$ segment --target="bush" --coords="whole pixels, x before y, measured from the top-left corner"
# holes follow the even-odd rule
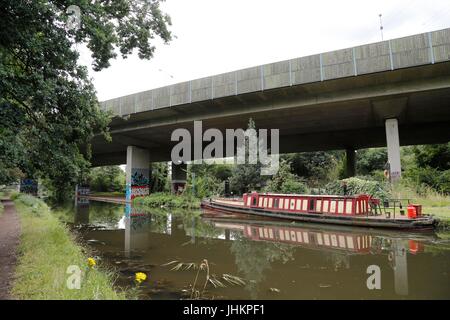
[[[422,189],[426,186],[430,187],[439,192],[447,194],[450,194],[450,170],[441,171],[437,169],[429,167],[421,168],[416,167],[410,169],[405,172],[404,178],[407,184],[412,185],[416,188],[416,193],[422,194]]]
[[[389,193],[386,188],[385,184],[377,181],[369,180],[365,180],[355,177],[345,179],[329,183],[325,187],[326,192],[329,194],[343,195],[343,184],[346,183],[347,187],[347,195],[363,194],[367,194],[380,199],[384,200],[389,198]]]
[[[125,172],[118,166],[107,166],[103,167],[92,168],[89,176],[90,186],[92,191],[103,192],[124,192],[125,186]]]
[[[292,173],[291,170],[290,163],[286,160],[282,160],[278,171],[267,184],[264,190],[265,192],[282,193],[306,193],[308,189],[304,183],[299,179],[299,177]]]
[[[171,208],[196,209],[200,207],[200,201],[196,198],[192,196],[184,194],[180,195],[176,195],[168,193],[156,193],[143,197],[139,197],[134,199],[133,204],[140,205],[151,208],[158,208],[162,207]]]
[[[19,192],[15,191],[13,192],[11,192],[10,197],[11,200],[14,200],[18,198],[21,194]]]
[[[356,158],[356,170],[359,175],[365,175],[372,174],[374,170],[383,171],[386,163],[388,161],[386,148],[372,148],[370,149],[362,149],[357,151]]]
[[[17,202],[22,204],[30,208],[31,212],[38,216],[41,216],[42,212],[45,212],[49,211],[49,208],[45,202],[31,195],[25,194],[19,194],[15,199]]]

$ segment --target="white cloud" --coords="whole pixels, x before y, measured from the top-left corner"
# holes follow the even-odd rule
[[[141,60],[134,54],[125,60],[119,58],[111,62],[111,67],[100,72],[91,72],[100,101],[170,84],[261,64],[338,49],[381,40],[378,14],[383,13],[384,38],[389,39],[449,27],[450,15],[450,3],[446,0],[425,1],[421,0],[383,0],[373,1],[351,0],[332,1],[258,0],[169,0],[161,6],[171,16],[173,24],[171,29],[177,37],[168,46],[158,43],[155,56],[151,61]],[[80,49],[83,53],[83,62],[88,64],[89,58],[85,51]]]

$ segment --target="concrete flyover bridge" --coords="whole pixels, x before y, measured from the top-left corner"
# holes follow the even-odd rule
[[[193,120],[203,120],[203,130],[210,128],[227,129],[245,128],[250,117],[254,118],[257,128],[280,129],[280,153],[341,149],[348,150],[349,170],[354,169],[354,149],[387,146],[392,178],[399,177],[401,173],[399,145],[406,145],[448,142],[450,137],[450,29],[436,31],[272,63],[189,81],[108,100],[101,103],[101,107],[115,115],[110,127],[112,142],[108,143],[100,136],[93,138],[93,166],[127,163],[127,184],[133,185],[132,175],[140,177],[143,185],[147,184],[149,162],[170,160],[170,152],[174,143],[170,139],[172,131],[177,128],[186,128],[193,131]],[[184,172],[174,165],[174,184],[185,180]]]

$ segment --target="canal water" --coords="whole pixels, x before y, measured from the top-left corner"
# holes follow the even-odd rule
[[[450,233],[442,232],[410,233],[381,230],[296,223],[280,220],[268,220],[245,215],[228,215],[197,211],[192,212],[164,210],[148,211],[116,204],[93,202],[85,202],[67,210],[64,217],[80,240],[91,249],[103,265],[116,270],[118,277],[116,285],[123,288],[135,287],[134,273],[145,272],[149,279],[140,285],[139,299],[183,299],[188,298],[219,299],[450,299]]]

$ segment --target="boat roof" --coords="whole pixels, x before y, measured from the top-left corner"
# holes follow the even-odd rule
[[[283,197],[290,197],[294,196],[305,197],[313,197],[332,198],[356,198],[362,195],[363,194],[353,195],[327,195],[307,194],[287,194],[269,193],[258,193],[258,195],[278,196]]]

